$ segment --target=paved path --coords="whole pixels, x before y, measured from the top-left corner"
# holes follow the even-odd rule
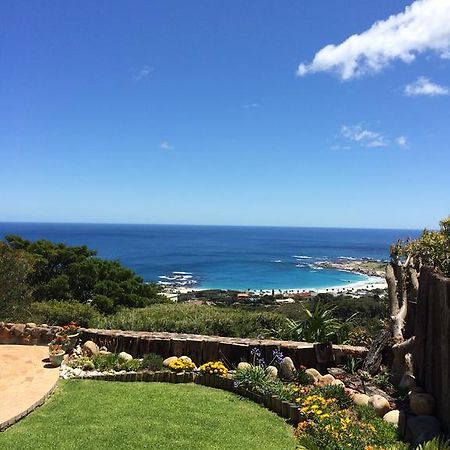
[[[50,366],[46,359],[48,355],[48,347],[44,346],[9,345],[0,345],[0,430],[12,424],[44,402],[56,385],[58,378],[59,370]]]

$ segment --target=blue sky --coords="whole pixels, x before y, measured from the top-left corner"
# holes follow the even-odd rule
[[[0,221],[226,224],[424,228],[436,226],[439,220],[450,213],[450,2],[444,0],[394,1],[390,0],[216,1],[41,1],[3,0],[0,6],[0,157]]]

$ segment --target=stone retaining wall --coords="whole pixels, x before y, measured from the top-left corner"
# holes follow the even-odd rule
[[[350,356],[363,357],[367,351],[364,347],[342,346],[329,346],[302,342],[248,339],[161,332],[141,332],[98,329],[80,329],[80,338],[82,342],[92,340],[100,346],[106,346],[109,351],[116,353],[124,351],[135,357],[142,357],[149,353],[156,353],[163,357],[188,355],[196,364],[202,364],[209,361],[220,360],[236,365],[241,361],[251,361],[250,350],[255,347],[259,348],[264,359],[269,363],[272,359],[272,353],[274,349],[280,349],[284,355],[291,357],[296,366],[302,365],[321,369],[342,363]],[[38,326],[34,324],[8,324],[0,323],[0,344],[20,344],[47,345],[61,327]]]

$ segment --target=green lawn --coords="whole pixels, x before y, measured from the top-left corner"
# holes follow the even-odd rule
[[[252,450],[288,450],[296,448],[291,429],[282,419],[258,405],[228,392],[191,384],[143,383],[130,383],[91,381],[60,382],[58,390],[46,404],[0,435],[0,450],[78,449],[109,449],[211,450],[215,449]]]

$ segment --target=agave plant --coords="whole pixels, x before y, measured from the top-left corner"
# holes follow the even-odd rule
[[[303,306],[305,317],[299,321],[287,319],[289,327],[295,338],[309,342],[319,342],[323,343],[327,342],[340,343],[345,339],[353,325],[353,320],[356,314],[354,314],[344,321],[342,321],[333,315],[335,308],[328,309],[318,301],[312,310]]]

